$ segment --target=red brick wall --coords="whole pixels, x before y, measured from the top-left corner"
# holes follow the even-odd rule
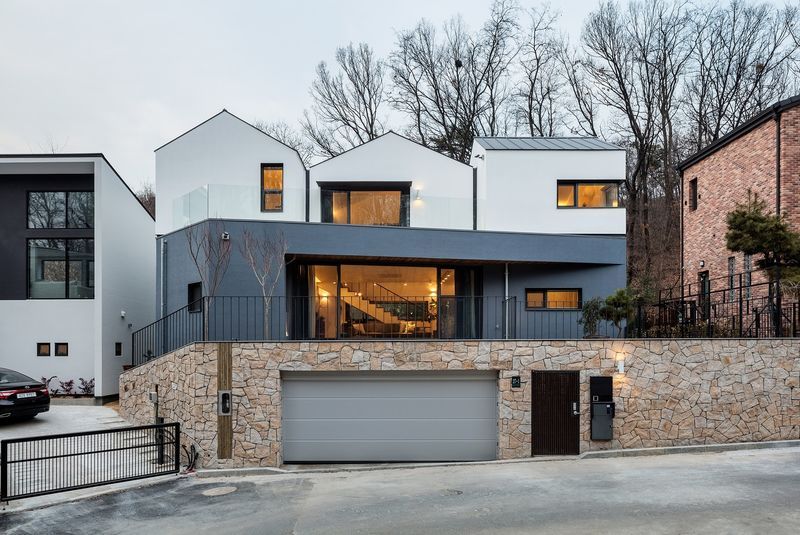
[[[726,214],[735,208],[736,203],[745,202],[749,188],[766,202],[771,211],[775,211],[775,141],[776,127],[774,121],[769,120],[748,133],[731,142],[697,163],[684,170],[683,177],[684,202],[682,207],[684,219],[684,243],[683,260],[685,284],[695,284],[701,271],[708,270],[712,279],[726,276],[728,272],[727,261],[729,256],[736,256],[736,273],[743,271],[743,255],[730,253],[725,244]],[[698,200],[697,209],[692,211],[689,205],[689,182],[697,177]],[[701,260],[705,262],[705,267],[700,267]],[[715,283],[712,289],[719,288]]]
[[[784,111],[781,117],[781,212],[787,216],[794,230],[800,231],[800,106]]]
[[[745,201],[748,188],[757,193],[771,211],[775,211],[776,184],[775,153],[776,124],[772,119],[755,128],[684,171],[683,184],[685,195],[683,207],[684,221],[684,270],[685,284],[695,284],[701,271],[708,270],[712,279],[724,277],[728,274],[727,260],[729,256],[736,256],[736,273],[744,271],[743,255],[730,253],[725,246],[726,214],[734,208],[736,203]],[[800,105],[781,112],[781,212],[787,216],[792,227],[800,232]],[[698,208],[693,211],[689,209],[689,182],[695,178],[698,182]],[[705,268],[700,267],[700,260],[705,261]]]

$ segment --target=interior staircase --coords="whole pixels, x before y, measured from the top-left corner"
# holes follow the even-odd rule
[[[365,296],[359,292],[355,292],[345,287],[340,287],[340,295],[343,302],[360,310],[370,316],[383,323],[390,324],[399,324],[402,320],[391,312],[369,300],[369,296]]]

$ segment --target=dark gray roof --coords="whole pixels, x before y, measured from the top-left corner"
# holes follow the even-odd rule
[[[476,137],[475,139],[485,150],[600,150],[624,150],[619,147],[592,137]]]

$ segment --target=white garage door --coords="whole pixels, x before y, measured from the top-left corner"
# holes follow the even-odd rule
[[[358,372],[350,373],[328,372],[295,372],[283,374],[283,402],[282,429],[284,462],[341,462],[446,461],[487,460],[496,458],[497,438],[497,377],[495,373],[443,372]]]

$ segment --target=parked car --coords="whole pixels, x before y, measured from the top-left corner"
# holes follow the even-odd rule
[[[49,411],[50,397],[47,387],[41,382],[33,379],[18,372],[4,368],[0,368],[0,420],[16,418],[32,418],[41,412]]]

